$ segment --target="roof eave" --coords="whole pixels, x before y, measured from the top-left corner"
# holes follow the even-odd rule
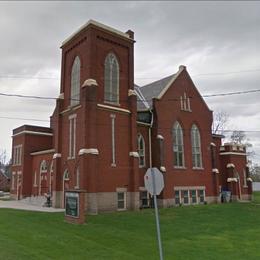
[[[98,22],[94,20],[90,19],[88,22],[83,25],[75,32],[62,42],[61,48],[69,42],[82,31],[91,25],[92,25],[100,29],[106,30],[105,31],[110,33],[115,34],[122,37],[123,38],[129,41],[131,41],[135,42],[134,39],[130,38],[130,36],[126,33],[122,32],[111,27]]]

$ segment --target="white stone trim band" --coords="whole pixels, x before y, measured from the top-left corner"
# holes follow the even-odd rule
[[[129,156],[136,157],[134,158],[139,158],[139,156],[138,152],[131,151],[133,152],[129,152]]]
[[[40,155],[44,154],[53,153],[55,152],[55,149],[48,149],[50,150],[46,150],[35,152],[30,153],[30,155]]]
[[[84,149],[80,149],[78,155],[91,154],[96,155],[100,154],[99,153],[98,149],[94,148],[88,148],[90,149],[82,148]]]
[[[13,135],[11,136],[13,137],[23,134],[40,135],[45,136],[53,136],[53,135],[52,133],[40,132],[34,131],[24,130],[20,132]]]
[[[61,158],[61,153],[56,153],[53,155],[53,159],[60,158]]]
[[[129,114],[131,114],[130,110],[116,107],[110,106],[108,105],[98,104],[96,105],[100,108],[111,110],[114,111],[121,112]]]

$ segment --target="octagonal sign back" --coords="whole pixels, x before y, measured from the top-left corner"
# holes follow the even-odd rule
[[[164,180],[163,175],[158,169],[154,167],[155,168],[149,168],[146,173],[144,177],[145,188],[146,188],[148,192],[152,195],[159,195],[163,189],[164,187]],[[153,179],[154,181],[154,186],[153,183]],[[153,177],[154,174],[154,179]]]

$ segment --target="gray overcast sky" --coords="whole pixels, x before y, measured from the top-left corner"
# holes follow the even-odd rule
[[[142,85],[176,72],[181,64],[186,65],[189,72],[196,86],[202,94],[223,93],[244,90],[260,89],[260,2],[222,2],[203,1],[198,2],[78,2],[0,2],[0,30],[1,34],[0,63],[0,92],[57,97],[59,93],[59,84],[61,56],[60,47],[62,41],[90,19],[93,19],[123,31],[130,29],[135,32],[135,83]],[[254,147],[255,153],[254,162],[260,163],[260,132],[252,132],[260,130],[260,92],[252,94],[210,98],[205,99],[210,108],[215,111],[221,110],[227,112],[230,116],[229,129],[247,130],[247,135]],[[23,99],[0,96],[0,148],[6,149],[10,157],[12,129],[23,124],[36,124],[48,126],[48,122],[39,122],[28,120],[3,119],[1,117],[32,118],[43,120],[48,120],[54,108],[55,102]],[[7,79],[7,76],[53,77],[58,79]]]

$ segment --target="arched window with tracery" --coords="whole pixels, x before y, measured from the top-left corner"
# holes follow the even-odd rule
[[[177,167],[184,167],[184,150],[183,135],[183,131],[181,126],[179,122],[178,121],[174,124],[172,132],[173,138],[173,146],[174,162],[174,166]]]
[[[73,106],[79,104],[80,100],[80,70],[81,64],[80,60],[78,56],[76,56],[76,58],[74,60],[71,72],[71,94],[70,105]]]
[[[117,58],[113,53],[109,53],[106,57],[104,67],[104,101],[107,102],[115,104],[119,104],[119,64]]]
[[[191,130],[191,134],[192,152],[192,164],[194,168],[202,168],[202,164],[201,147],[201,143],[200,132],[198,128],[195,124],[193,124]]]

